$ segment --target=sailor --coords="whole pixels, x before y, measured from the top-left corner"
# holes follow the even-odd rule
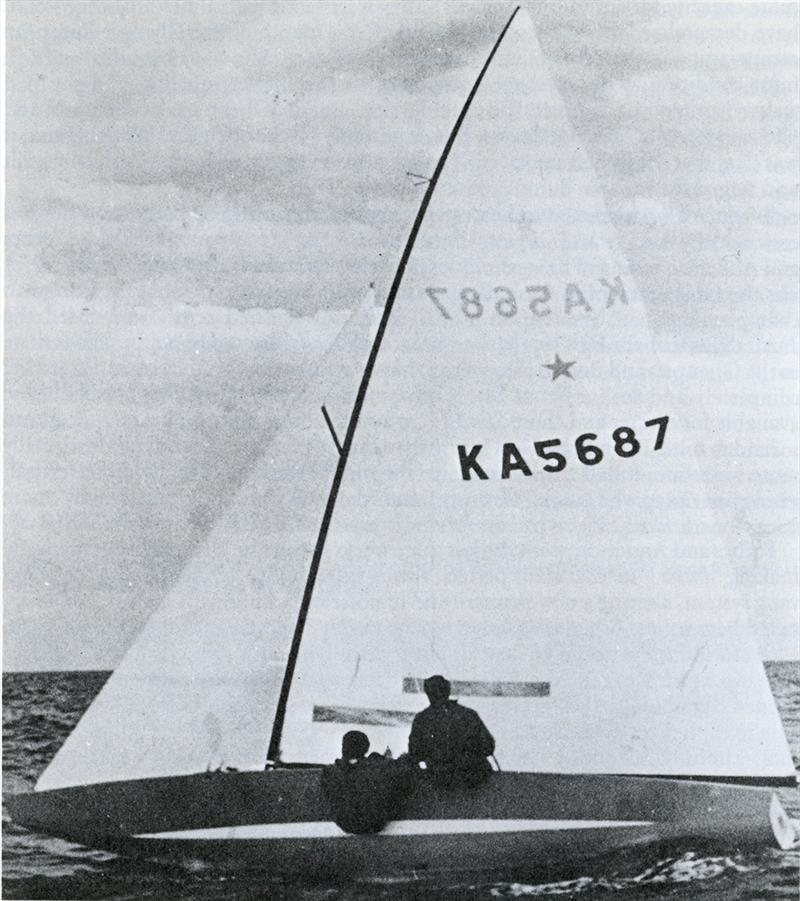
[[[404,759],[396,761],[373,752],[368,757],[369,739],[363,732],[355,730],[346,733],[342,740],[342,756],[322,771],[321,788],[330,806],[334,821],[343,831],[356,834],[380,832],[388,822],[396,817],[413,781],[414,772]]]
[[[414,717],[409,740],[409,757],[414,764],[423,763],[432,780],[443,786],[475,786],[486,780],[492,771],[487,757],[494,753],[495,741],[476,711],[460,705],[449,697],[451,688],[449,681],[439,674],[424,680],[423,687],[431,705]]]

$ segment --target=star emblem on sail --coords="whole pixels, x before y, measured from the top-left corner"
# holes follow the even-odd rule
[[[552,375],[552,381],[554,381],[560,376],[564,375],[574,380],[574,377],[569,368],[575,365],[576,361],[564,362],[557,353],[555,356],[555,361],[551,364],[543,364],[543,368],[551,369]]]

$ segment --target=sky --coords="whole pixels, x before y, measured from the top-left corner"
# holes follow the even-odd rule
[[[442,109],[443,84],[477,70],[512,8],[508,3],[414,2],[201,2],[41,0],[7,6],[4,661],[5,669],[113,668],[274,433],[284,410],[371,281],[384,297],[424,189],[407,172],[431,174],[457,110]],[[655,341],[686,404],[720,529],[766,659],[798,657],[798,173],[798,8],[796,4],[533,2],[523,4],[534,20],[551,74],[596,170],[614,225],[646,303]]]

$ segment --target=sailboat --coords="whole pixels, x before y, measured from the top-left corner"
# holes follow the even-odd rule
[[[529,18],[517,9],[506,23],[468,93],[425,192],[374,335],[354,321],[232,505],[32,790],[8,801],[13,818],[21,824],[83,844],[154,857],[210,859],[259,866],[278,876],[387,875],[468,869],[560,872],[618,849],[667,842],[792,844],[796,836],[774,790],[796,784],[792,759],[704,491],[688,434],[653,349],[643,303],[619,250],[586,153],[578,144],[547,71]],[[320,767],[337,758],[342,732],[360,727],[378,750],[404,751],[411,719],[423,707],[422,680],[435,672],[450,678],[454,695],[478,711],[497,740],[498,771],[477,789],[439,788],[421,775],[401,817],[375,836],[347,836],[335,825],[320,789]]]

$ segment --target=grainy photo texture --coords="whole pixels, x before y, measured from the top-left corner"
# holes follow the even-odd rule
[[[465,898],[563,895],[733,899],[795,897],[800,857],[800,682],[798,540],[798,7],[796,3],[524,2],[200,2],[196,0],[14,0],[6,4],[5,428],[3,893],[9,898]]]

